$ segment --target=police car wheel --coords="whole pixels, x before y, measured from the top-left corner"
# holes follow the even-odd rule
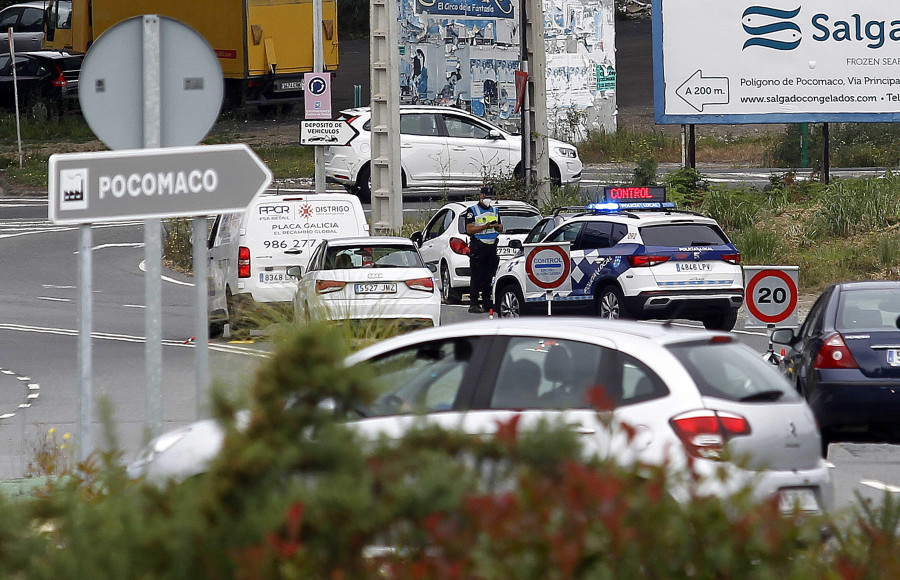
[[[510,284],[503,287],[498,294],[498,315],[501,317],[521,317],[524,313],[524,300],[522,294],[517,287]]]
[[[624,303],[624,299],[621,291],[616,285],[607,285],[601,289],[597,299],[597,312],[599,317],[610,319],[627,319],[631,316]]]
[[[709,330],[730,331],[734,328],[737,318],[737,309],[730,308],[725,312],[720,313],[714,316],[708,317],[702,320],[705,328]]]

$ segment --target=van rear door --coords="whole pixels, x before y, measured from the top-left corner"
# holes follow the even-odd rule
[[[330,238],[368,235],[368,229],[362,209],[357,197],[346,194],[313,195],[264,198],[250,208],[243,239],[249,249],[250,257],[250,272],[244,286],[258,302],[291,301],[297,282],[285,273],[289,266],[298,266],[305,272],[313,251],[321,240]]]

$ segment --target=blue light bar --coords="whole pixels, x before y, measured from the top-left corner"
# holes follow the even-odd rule
[[[631,209],[652,209],[675,208],[675,202],[632,202],[628,203],[619,203],[620,208],[624,210]]]
[[[588,210],[599,213],[602,212],[615,212],[620,210],[620,204],[615,202],[604,202],[602,203],[591,203],[586,206]]]
[[[599,202],[593,203],[587,205],[587,209],[596,213],[612,213],[629,210],[675,209],[675,202],[631,202],[627,203],[607,202]]]

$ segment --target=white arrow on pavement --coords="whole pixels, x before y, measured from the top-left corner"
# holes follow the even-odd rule
[[[676,90],[676,94],[699,112],[702,112],[705,105],[729,103],[729,81],[727,77],[704,77],[701,70],[698,70]]]

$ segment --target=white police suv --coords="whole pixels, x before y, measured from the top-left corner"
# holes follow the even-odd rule
[[[551,312],[579,307],[593,311],[605,318],[670,319],[693,319],[701,321],[707,329],[728,330],[734,327],[744,295],[740,254],[714,219],[693,212],[676,210],[673,203],[665,201],[664,187],[606,187],[603,202],[594,204],[555,227],[537,244],[525,244],[521,256],[500,264],[494,280],[494,301],[499,316],[518,316],[530,310],[548,310],[547,301],[552,299]],[[541,269],[552,265],[554,253],[564,257],[567,250],[570,264],[559,264],[557,284],[547,284]]]

